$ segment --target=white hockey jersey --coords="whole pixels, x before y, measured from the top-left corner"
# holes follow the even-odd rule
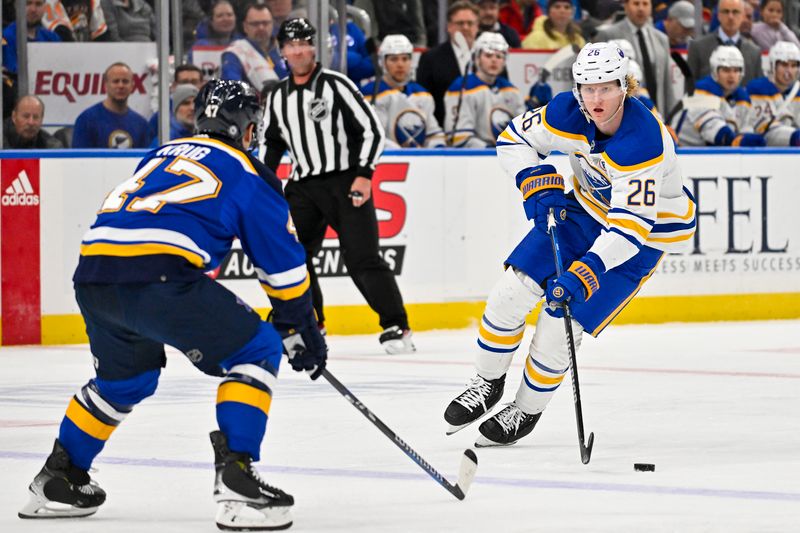
[[[682,146],[722,146],[731,144],[725,128],[729,128],[736,134],[753,132],[750,97],[742,86],[738,88],[726,98],[722,88],[710,75],[698,81],[693,96],[684,96],[682,101],[683,109],[672,118],[671,124]]]
[[[488,85],[472,72],[465,80],[461,76],[453,82],[445,95],[445,136],[452,136],[452,147],[481,148],[495,145],[497,137],[505,128],[511,119],[524,111],[526,107],[522,96],[518,89],[503,77],[498,77],[492,86]],[[462,101],[459,107],[459,97]]]
[[[765,135],[768,146],[788,146],[792,135],[800,126],[800,95],[795,95],[791,102],[786,103],[786,98],[791,91],[791,87],[783,94],[775,84],[766,77],[762,77],[752,80],[747,86],[747,90],[751,99],[752,107],[752,120],[756,132]]]
[[[381,78],[376,93],[374,80],[361,87],[361,92],[370,104],[375,97],[374,107],[387,135],[386,148],[406,148],[439,147],[445,145],[444,132],[434,116],[435,103],[430,93],[420,85],[411,81],[401,88],[394,88]]]
[[[606,228],[588,250],[599,256],[608,271],[632,258],[644,246],[667,252],[682,252],[688,247],[695,232],[695,201],[684,185],[672,138],[665,125],[659,120],[636,98],[625,98],[622,125],[611,138],[599,135],[593,122],[588,122],[571,92],[558,93],[548,105],[515,117],[497,140],[498,157],[507,174],[513,178],[540,163],[540,158],[557,151],[568,154],[573,173],[571,184],[577,201],[589,215]]]

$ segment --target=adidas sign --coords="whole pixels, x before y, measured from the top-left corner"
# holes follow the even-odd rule
[[[34,191],[26,172],[23,169],[9,187],[7,187],[0,199],[2,206],[39,206],[39,197]]]

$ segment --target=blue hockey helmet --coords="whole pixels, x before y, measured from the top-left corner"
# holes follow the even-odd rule
[[[258,92],[250,85],[242,81],[212,79],[203,88],[195,98],[195,108],[196,130],[197,134],[214,134],[229,138],[240,143],[249,125],[253,124],[257,126],[261,120],[262,114]]]

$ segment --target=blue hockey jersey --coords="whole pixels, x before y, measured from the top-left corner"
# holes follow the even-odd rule
[[[79,264],[73,279],[77,283],[138,283],[191,280],[216,267],[227,255],[235,238],[239,238],[244,251],[253,262],[260,282],[274,304],[308,296],[309,280],[303,247],[299,244],[291,217],[278,180],[272,172],[246,153],[220,140],[200,136],[175,140],[149,152],[140,163],[132,177],[118,185],[104,200],[95,222],[83,237]]]

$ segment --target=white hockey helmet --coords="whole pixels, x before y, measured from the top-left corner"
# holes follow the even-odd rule
[[[413,54],[413,46],[410,40],[405,35],[399,34],[393,34],[385,36],[378,50],[378,54],[382,67],[384,59],[388,55]]]
[[[737,47],[728,45],[720,45],[712,53],[709,60],[711,70],[711,74],[714,81],[718,81],[718,69],[722,67],[740,68],[743,76],[745,71],[745,67],[743,55]]]
[[[580,106],[581,110],[588,120],[592,120],[584,105],[583,99],[580,93],[579,86],[585,84],[598,84],[616,80],[619,84],[623,93],[627,91],[627,76],[629,72],[629,60],[621,49],[615,44],[605,42],[587,43],[580,51],[572,67],[572,71],[574,83],[573,94]]]
[[[785,61],[783,62],[793,61],[800,62],[800,48],[794,43],[786,41],[777,41],[770,49],[768,54],[769,70],[769,74],[775,75],[775,66],[778,61]]]
[[[507,54],[509,47],[508,43],[500,33],[492,32],[483,32],[475,41],[473,47],[473,60],[477,59],[480,53],[484,51],[497,52]]]
[[[626,57],[632,62],[636,60],[636,55],[635,50],[631,42],[626,39],[609,39],[607,42],[610,44],[614,44],[618,46],[623,52]]]

